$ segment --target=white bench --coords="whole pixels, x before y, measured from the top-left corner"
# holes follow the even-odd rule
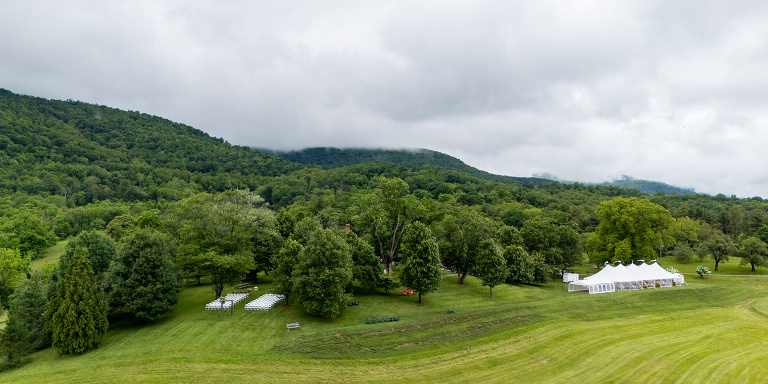
[[[299,323],[288,323],[287,326],[287,330],[290,331],[292,329],[299,329],[300,327]]]

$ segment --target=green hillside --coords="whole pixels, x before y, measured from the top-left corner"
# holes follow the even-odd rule
[[[280,158],[245,147],[234,146],[194,128],[154,116],[75,101],[58,101],[19,95],[0,89],[0,178],[0,189],[10,192],[67,196],[75,206],[108,199],[132,201],[163,198],[174,199],[186,189],[216,190],[228,187],[258,187],[260,177],[275,176],[301,168]]]

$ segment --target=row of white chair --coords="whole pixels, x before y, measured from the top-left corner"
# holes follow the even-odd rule
[[[205,309],[208,310],[213,310],[228,309],[244,300],[248,297],[248,293],[237,292],[239,293],[230,293],[224,296],[225,302],[222,304],[218,298],[209,303],[207,303]]]
[[[222,303],[218,300],[216,300],[207,304],[206,303],[205,309],[207,310],[211,310],[230,309],[232,306],[232,302],[226,302]]]
[[[260,310],[265,311],[270,309],[277,303],[285,298],[283,294],[273,294],[269,293],[271,294],[266,294],[246,304],[245,307],[246,310]]]

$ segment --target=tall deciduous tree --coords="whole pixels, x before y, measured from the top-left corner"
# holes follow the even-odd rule
[[[671,235],[670,230],[674,220],[668,210],[647,200],[635,198],[616,198],[609,201],[603,201],[595,210],[600,222],[595,233],[588,241],[588,249],[592,262],[600,266],[606,261],[620,260],[626,264],[635,259],[651,259],[656,255],[654,249],[675,244],[674,239]]]
[[[505,248],[503,252],[509,271],[508,281],[516,285],[520,283],[542,283],[546,282],[551,271],[549,266],[544,262],[543,258],[537,253],[531,254],[527,253],[523,247],[511,245]]]
[[[509,273],[507,268],[506,261],[499,246],[492,240],[485,240],[480,245],[477,263],[475,270],[480,277],[484,285],[489,286],[489,292],[491,298],[492,296],[492,288],[500,284],[504,283]]]
[[[296,268],[293,275],[298,303],[302,310],[313,316],[332,318],[339,317],[347,305],[348,297],[344,291],[352,279],[352,261],[349,247],[342,234],[330,229],[317,230],[311,234],[306,246],[301,251],[299,263]]]
[[[345,239],[350,247],[352,262],[352,269],[353,279],[359,282],[361,286],[367,289],[375,289],[378,284],[378,280],[382,271],[379,257],[375,253],[374,249],[369,243],[357,236],[354,232],[350,231],[345,235]]]
[[[439,230],[441,259],[446,266],[457,271],[459,284],[463,284],[468,273],[474,268],[479,252],[480,244],[485,240],[492,239],[495,233],[492,221],[470,207],[463,207],[455,211],[447,214],[438,225]]]
[[[178,301],[179,283],[176,267],[171,260],[171,255],[175,254],[176,250],[170,239],[155,229],[138,229],[127,238],[110,267],[107,278],[109,303],[111,308],[128,312],[138,319],[144,321],[152,321],[160,318],[170,311]]]
[[[759,266],[763,267],[768,266],[768,246],[761,240],[753,236],[749,236],[741,242],[739,251],[738,252],[741,257],[741,264],[751,264],[751,272],[755,272],[755,267]]]
[[[397,257],[403,235],[411,224],[425,214],[425,208],[420,200],[409,192],[408,184],[398,178],[387,179],[382,177],[377,188],[371,194],[358,196],[357,207],[358,212],[357,221],[371,237],[379,256],[385,263],[387,272],[391,274],[392,266]]]
[[[77,248],[69,262],[63,281],[59,282],[56,295],[59,299],[52,301],[58,304],[55,308],[51,308],[53,312],[50,327],[53,345],[63,354],[80,354],[98,347],[108,328],[107,309],[93,273],[86,249],[82,248]]]
[[[731,255],[733,255],[736,251],[736,247],[734,242],[731,237],[724,234],[718,230],[717,232],[713,234],[706,240],[697,247],[699,254],[703,257],[710,255],[715,262],[715,271],[718,271],[720,262],[728,261]]]
[[[441,281],[441,263],[439,255],[438,243],[427,226],[419,222],[415,222],[409,228],[404,235],[401,249],[403,262],[400,274],[400,278],[404,286],[418,291],[418,303],[421,303],[421,295],[436,291]]]
[[[258,247],[264,244],[256,240],[277,236],[274,226],[274,214],[266,208],[263,199],[250,191],[242,190],[230,190],[219,194],[212,195],[205,193],[195,195],[180,202],[178,208],[178,216],[181,221],[179,233],[181,240],[177,261],[189,276],[210,276],[214,285],[217,298],[221,295],[224,285],[241,279],[256,266],[255,259],[259,256],[260,268],[271,270],[271,266],[263,265],[271,259],[265,259],[261,253],[264,249]]]
[[[286,298],[286,303],[290,300],[294,291],[293,280],[294,271],[299,262],[301,253],[303,246],[297,241],[292,239],[287,241],[281,249],[273,258],[272,263],[274,266],[274,276],[279,290]]]
[[[575,229],[565,223],[561,224],[558,221],[539,212],[534,212],[531,218],[526,220],[520,232],[525,244],[527,250],[530,254],[535,253],[539,253],[543,256],[546,263],[554,267],[565,268],[581,263],[581,246],[579,236]]]

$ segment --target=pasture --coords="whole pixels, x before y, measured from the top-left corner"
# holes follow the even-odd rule
[[[756,277],[711,276],[704,279],[687,275],[689,286],[597,295],[568,293],[566,285],[555,280],[543,286],[496,286],[492,300],[478,279],[467,277],[467,284],[459,287],[454,276],[445,276],[439,291],[423,296],[424,305],[416,305],[416,296],[385,295],[377,292],[357,292],[360,305],[349,307],[342,317],[333,321],[304,317],[297,308],[278,306],[265,312],[243,310],[245,301],[235,307],[234,316],[202,309],[213,297],[209,286],[187,286],[181,291],[180,302],[166,319],[147,325],[133,324],[124,319],[111,318],[106,339],[99,349],[78,357],[60,357],[53,348],[34,354],[30,365],[0,374],[0,383],[92,383],[113,382],[150,383],[192,382],[217,383],[248,382],[485,382],[564,383],[577,381],[643,383],[763,382],[768,375],[768,351],[764,347],[768,342],[768,279]],[[365,316],[398,315],[401,321],[366,325]],[[269,277],[260,276],[259,295],[271,291]],[[302,329],[288,332],[285,327],[288,322],[299,322]],[[456,313],[446,313],[446,307],[452,307]]]

